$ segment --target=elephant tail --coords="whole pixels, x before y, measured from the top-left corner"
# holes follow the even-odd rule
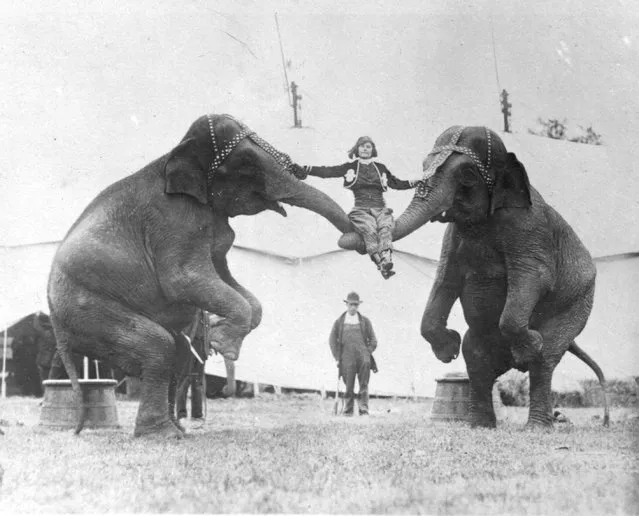
[[[76,403],[79,409],[79,416],[74,432],[76,435],[80,433],[84,426],[86,415],[86,408],[84,402],[83,395],[74,362],[72,358],[72,353],[69,342],[69,336],[67,332],[58,330],[56,332],[57,350],[60,358],[64,366],[70,381],[76,399]]]
[[[603,372],[597,363],[583,350],[573,341],[572,342],[567,350],[581,360],[594,371],[602,388],[604,411],[604,418],[603,422],[604,426],[609,426],[609,408],[606,390],[606,383]]]

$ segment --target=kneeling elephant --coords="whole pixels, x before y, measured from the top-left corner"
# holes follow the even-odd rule
[[[340,231],[348,231],[350,224],[344,211],[326,195],[296,178],[289,156],[278,151],[236,119],[226,115],[207,115],[196,120],[177,147],[140,170],[105,189],[84,211],[63,240],[54,258],[48,284],[48,299],[59,352],[77,394],[80,388],[71,359],[71,351],[106,360],[129,375],[142,377],[141,398],[133,435],[156,434],[180,438],[182,433],[169,413],[169,383],[176,361],[176,337],[192,320],[198,308],[222,317],[210,332],[211,345],[227,359],[237,360],[243,338],[261,322],[262,310],[259,301],[230,274],[226,256],[235,239],[228,218],[240,215],[253,215],[268,209],[286,215],[281,202],[312,210],[326,218]]]

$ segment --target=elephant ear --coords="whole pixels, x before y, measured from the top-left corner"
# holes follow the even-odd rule
[[[519,162],[515,154],[510,152],[506,154],[505,166],[496,173],[496,182],[492,194],[490,206],[490,214],[492,215],[497,210],[503,208],[529,208],[532,204],[530,190],[530,185],[527,173],[522,163]]]
[[[182,142],[172,150],[165,165],[164,172],[166,181],[165,192],[169,194],[184,194],[189,195],[195,198],[202,204],[207,204],[207,198],[206,175],[199,162],[196,151],[197,147],[195,138],[188,138]]]

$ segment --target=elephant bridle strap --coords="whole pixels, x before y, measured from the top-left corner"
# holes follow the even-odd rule
[[[458,145],[459,140],[465,128],[464,126],[453,126],[443,133],[437,140],[436,145],[431,152],[426,156],[435,156],[424,171],[424,178],[419,182],[415,196],[423,198],[427,196],[429,189],[427,181],[448,158],[454,152],[460,153],[470,157],[478,168],[481,176],[487,187],[490,193],[492,193],[495,181],[489,172],[492,164],[492,143],[491,132],[486,126],[485,129],[487,141],[487,160],[485,165],[475,151],[468,147]],[[447,134],[450,134],[449,142],[442,145],[437,145],[437,143],[446,141]]]
[[[224,146],[220,151],[215,134],[213,119],[212,115],[207,115],[209,128],[214,154],[214,158],[210,166],[208,173],[209,184],[213,178],[214,174],[235,148],[243,139],[248,138],[274,158],[283,168],[292,174],[294,170],[292,159],[287,154],[280,152],[241,122],[228,115],[223,115],[230,119],[240,126],[240,131],[233,136],[230,140],[226,141]]]

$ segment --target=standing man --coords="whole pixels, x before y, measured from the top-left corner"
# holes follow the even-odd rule
[[[190,387],[191,393],[191,420],[203,420],[203,407],[205,400],[204,384],[205,364],[209,351],[208,339],[209,323],[209,314],[203,310],[198,310],[194,321],[185,331],[191,342],[193,348],[203,362],[201,362],[193,355],[190,349],[186,351],[187,357],[186,370],[182,370],[183,376],[178,379],[176,398],[177,419],[187,418],[187,394]]]
[[[371,366],[371,355],[377,346],[377,340],[370,320],[359,313],[358,309],[361,301],[357,292],[350,292],[346,299],[347,310],[334,322],[329,341],[332,354],[337,363],[340,375],[344,380],[346,386],[344,416],[353,416],[355,395],[354,390],[355,379],[357,375],[359,386],[358,404],[360,415],[368,415],[368,388]]]
[[[40,311],[34,313],[32,325],[37,334],[37,349],[36,362],[39,371],[41,382],[48,379],[54,356],[56,353],[56,342],[49,316]]]

